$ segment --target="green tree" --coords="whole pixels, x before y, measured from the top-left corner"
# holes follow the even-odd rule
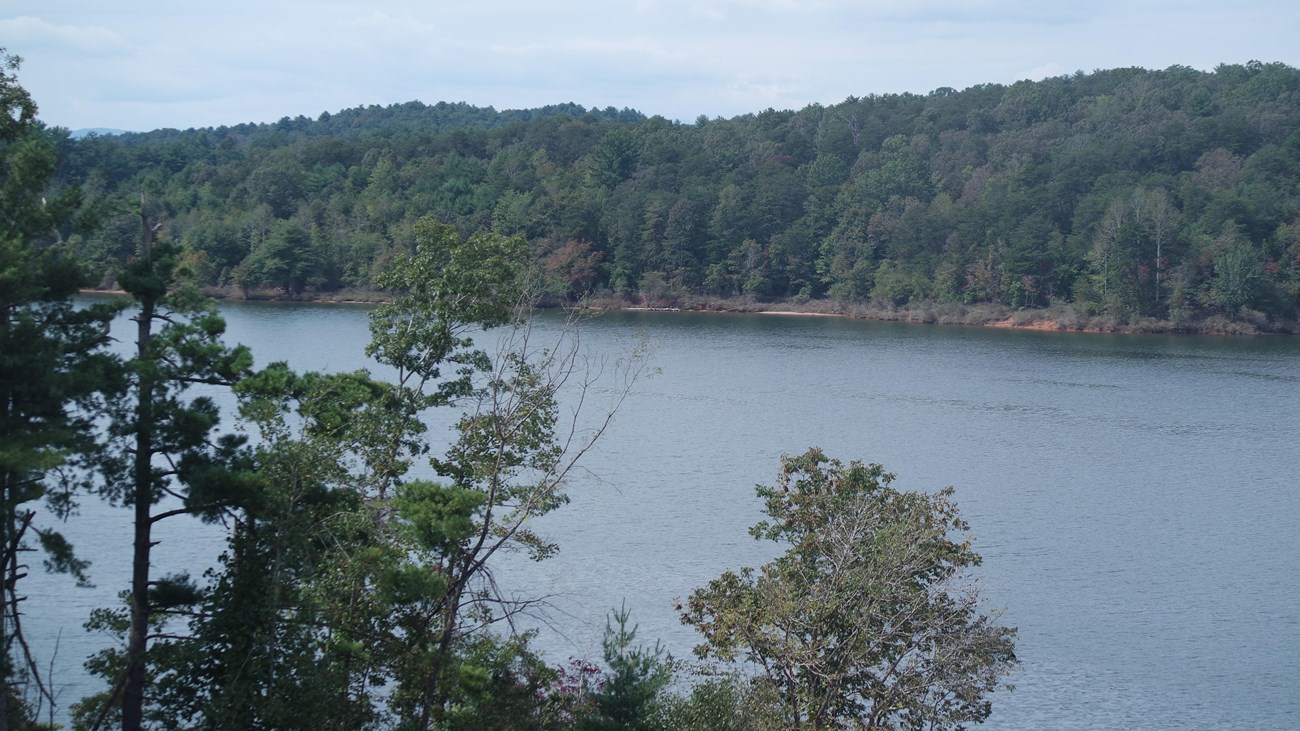
[[[631,176],[638,164],[639,152],[635,138],[625,127],[612,128],[581,162],[586,169],[586,181],[589,185],[613,188]]]
[[[394,261],[378,279],[378,285],[395,295],[395,299],[374,309],[370,317],[371,340],[366,354],[395,370],[394,407],[407,421],[381,448],[386,456],[372,455],[371,464],[375,471],[374,495],[381,500],[388,498],[388,490],[409,467],[408,457],[422,455],[428,450],[411,439],[424,431],[416,416],[429,409],[446,406],[474,394],[475,379],[492,370],[491,356],[474,345],[473,334],[510,323],[524,299],[527,246],[522,237],[480,232],[464,240],[454,227],[427,217],[416,224],[410,253]]]
[[[1244,239],[1235,226],[1227,225],[1220,236],[1215,240],[1213,259],[1214,273],[1210,283],[1209,300],[1229,314],[1235,313],[1243,307],[1254,303],[1263,282],[1262,267],[1259,252]]]
[[[636,642],[637,625],[629,626],[630,612],[625,605],[613,612],[607,623],[602,643],[603,657],[607,669],[593,695],[594,701],[593,716],[582,725],[586,729],[632,731],[657,728],[665,691],[672,679],[672,668],[658,642],[652,649]]]
[[[1092,249],[1089,254],[1093,267],[1093,287],[1100,294],[1102,307],[1114,314],[1126,313],[1135,311],[1135,297],[1131,279],[1128,275],[1135,266],[1134,243],[1136,232],[1132,211],[1126,200],[1116,199],[1110,205],[1098,225]]]
[[[247,457],[249,470],[238,492],[225,488],[221,509],[203,514],[208,519],[220,517],[231,526],[227,547],[188,618],[188,632],[160,640],[151,650],[153,723],[163,728],[353,729],[363,727],[379,718],[369,687],[381,682],[350,637],[354,628],[329,609],[346,602],[326,593],[331,562],[342,555],[373,550],[370,513],[357,486],[365,482],[352,458],[353,447],[376,422],[373,414],[389,394],[388,387],[363,373],[295,374],[280,362],[241,379],[234,387],[239,397],[241,424],[256,436]]]
[[[527,251],[520,239],[485,233],[465,239],[450,227],[428,219],[417,226],[413,252],[394,261],[383,280],[397,296],[372,314],[370,353],[396,371],[393,382],[381,382],[364,373],[298,375],[279,363],[240,380],[241,417],[256,430],[255,446],[237,453],[244,462],[238,486],[211,494],[234,525],[230,545],[191,615],[186,639],[158,644],[151,653],[156,722],[166,727],[360,728],[391,715],[410,728],[487,728],[509,707],[520,718],[537,712],[548,675],[527,647],[527,637],[496,637],[490,629],[529,603],[503,597],[492,578],[493,555],[511,546],[542,560],[557,547],[531,530],[534,519],[564,504],[563,479],[608,422],[608,415],[585,432],[559,430],[558,391],[576,371],[575,340],[538,347],[520,316]],[[414,460],[430,454],[423,421],[431,409],[463,407],[457,438],[444,454],[428,460],[438,480],[411,478]],[[483,329],[506,325],[497,351],[489,352],[474,344]],[[305,699],[311,710],[293,711]]]
[[[311,233],[296,222],[287,220],[276,222],[267,238],[242,263],[235,271],[235,282],[246,290],[259,286],[273,286],[288,294],[300,294],[311,284],[317,283],[321,277],[323,266],[322,258],[313,245]]]
[[[664,728],[674,731],[781,731],[787,728],[780,712],[780,705],[770,686],[753,684],[739,672],[731,672],[721,675],[712,674],[707,667],[700,670],[705,676],[691,686],[689,694],[673,695],[665,698],[662,716]]]
[[[177,267],[181,252],[177,245],[154,239],[159,226],[151,225],[141,210],[141,251],[122,270],[119,281],[135,304],[136,341],[134,357],[127,362],[127,386],[106,412],[109,448],[100,460],[105,498],[133,510],[133,549],[126,653],[102,665],[121,674],[109,679],[114,687],[102,708],[119,710],[124,731],[142,728],[149,684],[147,651],[157,613],[192,603],[197,593],[187,576],[152,577],[153,525],[172,516],[214,512],[250,478],[243,471],[241,440],[233,435],[215,436],[219,412],[211,397],[187,394],[194,385],[229,386],[252,365],[247,348],[228,348],[220,342],[225,325],[212,302],[201,296]]]
[[[21,60],[0,48],[0,349],[0,581],[4,587],[0,596],[0,729],[27,728],[42,705],[53,701],[26,643],[21,623],[23,597],[20,580],[28,571],[23,556],[30,551],[32,538],[45,550],[47,568],[71,573],[81,582],[86,563],[75,558],[67,541],[54,529],[38,526],[36,505],[43,499],[53,516],[65,518],[74,506],[72,496],[81,485],[81,467],[95,447],[92,431],[97,395],[113,381],[115,360],[105,353],[107,324],[117,309],[107,304],[76,308],[71,298],[87,283],[87,273],[72,256],[62,238],[79,198],[75,189],[57,191],[52,184],[58,157],[54,145],[33,119],[37,108],[13,74]]]
[[[568,332],[557,342],[539,347],[521,313],[529,301],[523,288],[527,252],[523,240],[482,232],[464,240],[448,226],[427,220],[418,226],[415,251],[392,268],[381,281],[398,295],[393,304],[375,309],[371,321],[372,341],[367,352],[397,370],[394,407],[398,417],[414,423],[403,438],[379,449],[373,463],[393,465],[374,485],[381,527],[400,550],[376,569],[397,588],[382,605],[391,628],[385,641],[395,683],[391,702],[398,714],[426,730],[446,717],[465,678],[457,654],[484,629],[511,616],[520,606],[502,596],[491,579],[490,565],[495,554],[511,546],[539,561],[555,553],[557,545],[534,532],[532,522],[566,503],[563,481],[608,423],[640,364],[634,361],[610,409],[585,431],[560,430],[558,392],[578,369],[576,342]],[[416,481],[403,483],[404,461],[426,450],[411,438],[421,428],[413,422],[421,411],[454,403],[463,406],[456,439],[444,455],[429,460],[443,482]],[[472,336],[477,330],[506,324],[494,355],[475,347]],[[393,503],[384,503],[394,486]]]
[[[981,561],[967,540],[950,535],[968,529],[951,500],[951,487],[934,494],[901,492],[890,486],[894,477],[878,466],[853,462],[846,466],[813,448],[801,456],[784,458],[776,487],[758,487],[769,519],[754,525],[753,536],[788,547],[784,554],[757,570],[728,571],[691,595],[681,617],[705,636],[696,654],[729,662],[744,661],[761,670],[754,683],[769,687],[778,696],[786,728],[960,728],[964,723],[984,721],[992,710],[988,697],[1015,664],[1014,629],[1002,627],[980,612],[977,593],[966,573]]]
[[[246,184],[250,203],[267,205],[275,217],[285,219],[292,215],[304,193],[303,186],[304,171],[296,161],[279,159],[268,162],[254,170],[248,177]]]
[[[860,184],[865,195],[879,205],[884,203],[894,196],[928,199],[930,192],[930,180],[923,153],[903,135],[895,135],[883,141],[879,153],[879,163],[863,176]]]
[[[554,554],[559,546],[533,531],[533,521],[567,503],[562,484],[578,459],[605,428],[606,419],[585,435],[559,433],[558,390],[573,371],[575,351],[563,343],[556,349],[534,349],[527,327],[511,331],[485,380],[466,400],[468,407],[457,426],[458,438],[445,455],[431,462],[446,484],[415,482],[400,486],[395,513],[410,565],[402,570],[409,580],[418,580],[427,590],[391,610],[400,629],[395,648],[401,647],[395,701],[401,714],[419,719],[419,728],[428,729],[446,710],[459,674],[454,658],[456,650],[483,625],[501,622],[519,609],[519,604],[502,596],[491,580],[490,562],[497,553],[511,546],[538,561]]]
[[[21,67],[22,58],[8,53],[4,47],[0,47],[0,140],[11,141],[24,135],[36,119],[37,105],[28,92],[18,83],[15,72]]]

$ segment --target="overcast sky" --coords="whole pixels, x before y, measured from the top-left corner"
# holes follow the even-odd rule
[[[102,127],[141,131],[264,122],[370,104],[457,101],[509,110],[572,101],[588,107],[628,107],[682,121],[839,102],[850,96],[998,83],[1125,66],[1164,68],[1175,64],[1210,70],[1221,62],[1278,61],[1300,67],[1300,3],[1295,0],[825,0],[372,0],[366,3],[323,0],[227,0],[208,2],[137,0],[0,0],[0,45],[25,59],[18,78],[38,102],[42,121],[71,129]]]

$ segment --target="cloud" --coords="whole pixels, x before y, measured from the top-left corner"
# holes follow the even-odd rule
[[[787,102],[791,93],[799,90],[796,85],[779,81],[756,81],[748,80],[732,84],[727,88],[727,95],[732,99],[749,103],[757,99],[766,101],[762,108],[782,106]],[[750,111],[762,111],[757,108]]]
[[[1043,79],[1065,75],[1071,72],[1056,63],[1049,63],[1017,74],[1015,80],[1025,80],[1038,81]]]
[[[81,52],[98,53],[121,50],[127,47],[125,40],[116,32],[107,28],[91,26],[58,25],[33,16],[21,16],[14,18],[0,20],[0,38],[4,38],[6,44],[15,47],[30,47],[47,46],[54,47],[63,52]]]

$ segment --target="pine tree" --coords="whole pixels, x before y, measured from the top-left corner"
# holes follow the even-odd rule
[[[253,477],[247,473],[242,438],[232,435],[216,436],[219,414],[213,399],[188,393],[193,385],[230,386],[252,366],[248,349],[226,347],[220,340],[226,325],[211,302],[186,283],[178,246],[155,238],[159,228],[141,211],[141,250],[122,270],[118,281],[133,300],[136,329],[135,355],[126,364],[126,386],[107,411],[109,447],[99,464],[104,480],[100,490],[108,500],[134,510],[133,556],[129,600],[126,654],[103,666],[116,673],[113,691],[100,711],[102,715],[120,707],[122,729],[141,729],[146,706],[148,645],[157,612],[192,605],[200,594],[186,575],[155,578],[151,575],[152,529],[161,520],[180,515],[212,515],[248,492]]]
[[[115,360],[105,352],[107,322],[115,315],[112,305],[78,307],[71,299],[86,282],[86,271],[69,256],[62,239],[80,199],[75,188],[57,192],[50,186],[58,160],[54,146],[35,120],[36,106],[11,72],[18,70],[20,59],[0,49],[0,253],[0,578],[3,584],[0,648],[0,729],[26,727],[42,704],[53,700],[38,671],[21,629],[25,603],[19,580],[29,571],[25,556],[33,550],[32,538],[45,550],[47,568],[68,572],[83,582],[86,563],[75,557],[68,542],[57,532],[40,524],[37,507],[42,499],[54,517],[68,514],[81,472],[75,468],[95,446],[89,432],[94,399],[112,380]],[[35,689],[35,704],[22,701]]]

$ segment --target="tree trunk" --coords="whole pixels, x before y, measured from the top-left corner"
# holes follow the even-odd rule
[[[438,698],[438,687],[442,680],[441,674],[451,651],[452,643],[455,637],[457,616],[464,587],[463,583],[458,581],[453,583],[445,602],[441,617],[443,623],[438,642],[425,683],[419,728],[423,731],[430,731],[432,723],[432,713],[435,708],[440,708],[442,704]]]
[[[147,367],[140,370],[137,395],[135,433],[132,496],[134,511],[134,540],[126,675],[123,693],[122,731],[138,731],[142,727],[146,669],[146,655],[150,608],[148,595],[150,563],[153,491],[152,460],[154,449],[154,392],[156,386],[153,373]],[[149,295],[140,299],[140,312],[137,318],[137,355],[141,362],[148,362],[157,297]],[[151,256],[152,233],[142,212],[142,232],[143,256]]]

